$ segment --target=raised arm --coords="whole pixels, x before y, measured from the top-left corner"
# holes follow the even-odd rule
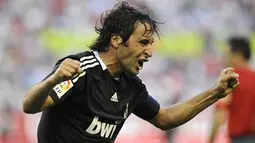
[[[238,80],[237,79],[239,75],[235,73],[234,74],[233,68],[228,68],[224,70],[223,71],[220,76],[215,87],[206,91],[191,99],[181,104],[179,104],[174,106],[163,108],[165,107],[160,107],[158,114],[151,120],[149,121],[157,127],[163,130],[168,130],[183,124],[190,120],[191,119],[206,108],[220,99],[224,97],[233,91],[239,84]],[[233,80],[236,82],[232,83],[232,86],[230,86],[230,82],[234,81]]]
[[[67,58],[59,65],[57,65],[56,71],[52,71],[55,72],[47,78],[41,82],[33,86],[27,93],[24,98],[23,103],[23,111],[28,114],[37,113],[46,109],[54,105],[53,99],[49,95],[53,88],[58,84],[64,81],[66,81],[70,79],[75,75],[81,73],[82,71],[80,68],[80,63],[79,61]]]

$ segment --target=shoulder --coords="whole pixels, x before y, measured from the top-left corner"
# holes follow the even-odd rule
[[[129,83],[130,84],[134,86],[135,87],[137,88],[135,89],[142,89],[142,90],[146,89],[146,87],[144,83],[140,77],[136,75],[137,76],[133,76],[127,75]]]
[[[93,59],[95,57],[92,51],[84,51],[86,52],[82,52],[74,54],[68,55],[58,60],[58,63],[60,63],[66,59],[69,58],[74,60],[83,61]]]
[[[145,85],[144,84],[142,80],[137,74],[136,76],[132,76],[131,79],[137,84]]]
[[[75,60],[80,61],[80,66],[83,70],[90,69],[95,67],[99,67],[101,66],[103,68],[102,64],[100,63],[102,63],[98,57],[98,56],[97,52],[91,51],[86,51],[82,52],[66,56],[58,60],[59,61],[55,64],[57,65],[61,64],[61,62],[68,58]]]

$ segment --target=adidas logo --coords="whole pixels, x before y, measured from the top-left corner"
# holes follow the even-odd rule
[[[118,102],[118,99],[116,91],[111,98],[111,101],[116,102]]]

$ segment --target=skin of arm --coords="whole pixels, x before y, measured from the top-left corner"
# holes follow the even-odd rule
[[[33,86],[27,93],[24,98],[23,103],[23,111],[28,114],[32,114],[37,113],[46,109],[54,105],[53,99],[49,96],[48,96],[52,89],[56,84],[52,78],[53,77],[49,77],[49,78]]]
[[[183,103],[169,107],[161,107],[158,113],[153,119],[148,122],[152,123],[155,126],[163,130],[169,130],[173,128],[181,125],[192,119],[194,117],[199,113],[214,103],[230,94],[234,89],[238,87],[239,83],[238,79],[239,75],[235,73],[233,68],[228,68],[224,70],[223,70],[214,88],[210,89]]]
[[[82,69],[80,67],[80,63],[79,61],[68,58],[61,62],[61,63],[53,74],[41,82],[33,86],[27,93],[24,98],[23,103],[23,111],[28,114],[32,114],[40,112],[54,105],[54,101],[53,100],[49,95],[53,88],[58,84],[64,81],[70,80],[74,75],[82,73]]]
[[[192,119],[194,117],[199,113],[205,109],[212,104],[219,100],[219,98],[217,96],[218,93],[214,89],[210,89],[187,101],[181,104],[179,104],[169,107],[160,107],[160,108],[159,112],[155,118],[149,121],[150,122],[157,127],[163,130],[169,130],[176,127],[181,125]]]

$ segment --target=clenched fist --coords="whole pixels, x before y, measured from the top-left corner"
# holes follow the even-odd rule
[[[76,75],[82,73],[82,69],[80,67],[80,63],[79,61],[68,58],[64,60],[60,65],[53,75],[52,75],[54,82],[59,83],[61,83],[62,82],[70,79]]]
[[[223,70],[220,75],[216,84],[215,88],[218,92],[219,93],[219,97],[222,98],[226,96],[234,90],[239,84],[238,79],[239,75],[238,74],[234,72],[234,68],[227,68]]]

